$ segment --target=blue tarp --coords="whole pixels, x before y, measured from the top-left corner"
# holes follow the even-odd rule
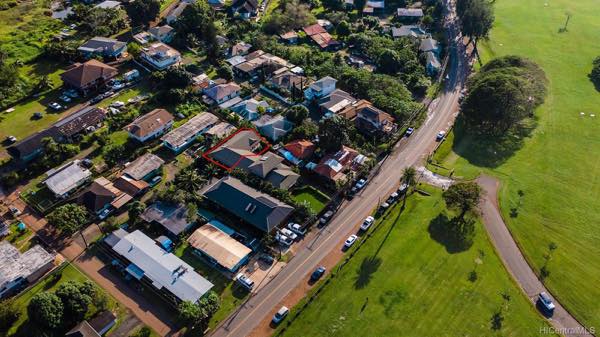
[[[230,236],[234,234],[235,232],[234,230],[226,225],[215,219],[213,219],[208,223],[215,227],[219,229],[225,233]]]
[[[138,280],[140,280],[144,275],[144,271],[142,270],[136,265],[132,263],[126,268],[126,271]]]

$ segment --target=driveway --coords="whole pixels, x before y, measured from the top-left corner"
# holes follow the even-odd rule
[[[543,292],[550,293],[537,277],[525,259],[505,223],[500,212],[497,200],[499,181],[495,178],[483,175],[479,177],[477,181],[486,193],[480,204],[480,209],[482,213],[484,225],[493,243],[505,266],[521,288],[535,305],[538,293]],[[593,336],[589,332],[554,299],[556,307],[553,317],[549,321],[556,330],[557,333],[570,337],[581,336]]]

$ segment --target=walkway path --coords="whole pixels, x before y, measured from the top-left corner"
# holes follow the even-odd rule
[[[485,195],[480,205],[481,210],[485,227],[491,239],[505,266],[522,289],[529,298],[535,304],[538,294],[543,291],[549,294],[549,292],[535,274],[525,259],[511,234],[508,229],[501,215],[497,201],[499,182],[497,179],[485,175],[478,178],[477,181],[485,191]],[[556,306],[554,314],[549,320],[557,333],[570,337],[593,336],[589,332],[554,299],[554,302]]]

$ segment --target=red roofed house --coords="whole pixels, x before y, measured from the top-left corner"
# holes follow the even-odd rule
[[[340,43],[332,38],[332,37],[320,24],[315,24],[310,26],[304,27],[303,30],[319,47],[323,49],[334,48],[339,47]]]
[[[354,159],[358,157],[359,153],[355,150],[344,145],[341,150],[324,156],[314,170],[318,174],[326,178],[334,181],[343,180],[347,177],[345,173],[352,166]]]
[[[64,72],[60,77],[65,85],[70,86],[80,91],[85,95],[90,91],[98,88],[110,79],[114,77],[118,74],[118,70],[95,59],[92,59],[84,63],[75,63]]]
[[[315,150],[316,146],[311,142],[307,140],[294,140],[283,147],[295,157],[299,159],[305,159],[310,158],[313,154]]]

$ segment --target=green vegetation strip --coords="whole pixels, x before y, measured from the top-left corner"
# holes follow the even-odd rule
[[[483,228],[478,223],[473,246],[466,251],[456,252],[440,224],[446,210],[439,190],[431,189],[432,197],[415,195],[408,200],[405,211],[401,213],[399,205],[394,208],[364,245],[343,268],[288,327],[288,323],[306,302],[296,306],[288,319],[281,324],[279,331],[285,329],[284,336],[522,336],[538,336],[541,327],[548,327],[509,277],[487,238]],[[494,325],[496,313],[500,313],[502,323]]]
[[[573,1],[563,0],[548,2],[505,0],[495,3],[496,23],[488,42],[480,45],[484,62],[496,56],[513,54],[528,57],[541,66],[549,79],[549,92],[544,105],[537,110],[538,124],[532,136],[520,144],[508,144],[499,148],[476,143],[457,137],[443,166],[455,169],[455,176],[474,177],[482,171],[499,177],[503,182],[499,197],[504,218],[528,261],[540,276],[543,267],[547,273],[544,283],[569,311],[586,326],[600,326],[600,289],[594,281],[600,279],[600,236],[598,200],[600,193],[600,138],[600,95],[588,78],[594,58],[600,55],[600,50],[594,45],[586,42],[599,36],[600,24],[597,14],[597,2],[592,0]],[[566,25],[567,13],[571,16],[566,32],[558,31]],[[557,249],[549,250],[551,242],[557,245]],[[531,18],[535,18],[535,24],[531,24]]]

